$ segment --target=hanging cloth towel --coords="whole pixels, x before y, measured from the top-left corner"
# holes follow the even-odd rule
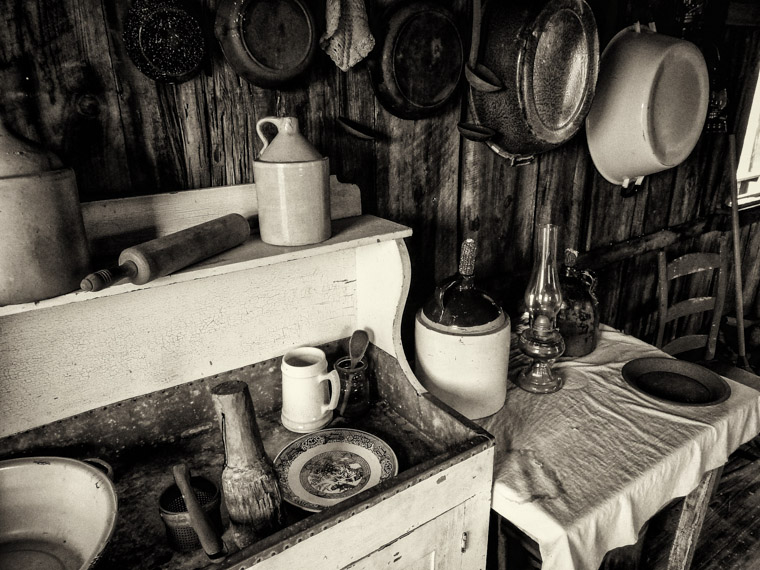
[[[326,15],[326,30],[320,39],[320,46],[331,58],[340,69],[345,72],[367,56],[375,45],[375,40],[369,29],[368,20],[364,0],[327,0]]]

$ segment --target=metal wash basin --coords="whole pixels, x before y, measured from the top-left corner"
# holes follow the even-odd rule
[[[104,471],[93,465],[97,460],[80,461],[61,457],[33,457],[0,461],[0,567],[4,570],[83,570],[93,567],[112,535],[117,513],[117,497],[113,483]]]

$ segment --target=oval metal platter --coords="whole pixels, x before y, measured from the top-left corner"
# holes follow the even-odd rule
[[[728,399],[731,394],[731,388],[725,380],[707,368],[693,363],[672,358],[660,357],[634,359],[623,366],[622,372],[624,380],[634,389],[660,401],[685,406],[705,406],[718,404]]]

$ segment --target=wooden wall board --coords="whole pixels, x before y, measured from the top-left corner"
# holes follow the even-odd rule
[[[586,198],[586,188],[587,158],[585,154],[585,138],[579,134],[555,151],[539,158],[538,167],[538,187],[536,197],[536,223],[552,223],[559,226],[558,249],[562,260],[562,252],[566,248],[579,249],[580,233]]]
[[[129,176],[122,159],[126,142],[120,127],[120,105],[117,95],[107,34],[103,33],[103,6],[98,0],[73,0],[65,2],[4,2],[0,9],[4,15],[0,22],[0,43],[5,47],[0,54],[0,81],[3,87],[2,107],[5,120],[15,132],[41,144],[57,154],[75,170],[80,186],[85,189],[95,186],[104,170],[118,180]]]
[[[639,231],[634,233],[638,235],[646,235],[658,230],[669,225],[668,223],[671,206],[674,202],[675,180],[680,169],[669,169],[649,179],[646,207],[646,214],[639,227]]]
[[[705,162],[709,159],[710,148],[706,141],[705,137],[701,137],[688,159],[677,169],[670,199],[669,213],[665,226],[674,226],[699,217],[700,209],[700,201],[698,197],[704,194],[708,187],[708,181],[704,179],[703,174]]]
[[[376,100],[364,61],[344,74],[320,49],[305,76],[283,89],[263,89],[247,83],[227,64],[215,41],[211,41],[207,65],[196,77],[180,85],[157,84],[140,73],[128,58],[121,38],[130,1],[70,0],[0,1],[5,18],[0,23],[0,111],[10,128],[53,149],[75,170],[82,200],[87,201],[253,182],[252,167],[261,146],[255,134],[255,121],[267,115],[292,114],[301,120],[304,133],[331,162],[331,173],[362,188],[362,210],[412,226],[415,236],[408,242],[414,274],[409,303],[414,308],[428,295],[436,281],[455,271],[461,239],[478,236],[481,247],[477,268],[480,278],[511,290],[510,299],[520,287],[513,282],[530,273],[534,220],[563,215],[563,239],[586,252],[706,216],[720,206],[718,186],[725,173],[722,144],[703,136],[692,155],[676,169],[648,177],[640,195],[624,200],[616,187],[601,179],[590,159],[582,132],[560,148],[542,155],[527,169],[509,167],[483,145],[462,141],[455,126],[468,113],[464,88],[441,114],[414,122],[391,116]],[[716,29],[728,80],[729,126],[741,137],[760,63],[760,30],[745,25]],[[637,20],[654,19],[661,33],[674,29],[674,7],[668,0],[591,0],[602,47],[620,29]],[[336,121],[340,115],[361,123],[379,135],[374,141],[359,140],[341,131]],[[470,3],[465,0],[445,0],[460,20],[465,38],[469,39]],[[760,253],[748,249],[745,258],[748,284],[759,282]],[[369,18],[375,22],[394,0],[367,1]],[[203,0],[196,5],[210,26],[219,0]],[[604,285],[615,290],[637,276],[613,273]],[[618,313],[601,317],[616,326]],[[318,1],[311,4],[321,19],[323,7]],[[746,294],[757,297],[756,286]]]

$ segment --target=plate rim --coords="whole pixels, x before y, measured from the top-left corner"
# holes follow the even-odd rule
[[[392,459],[393,471],[390,477],[397,475],[399,468],[398,458],[392,447],[382,438],[372,433],[354,428],[334,427],[327,427],[309,433],[303,434],[285,445],[277,454],[272,462],[276,474],[277,472],[277,463],[285,452],[293,446],[306,439],[324,432],[352,432],[360,434],[384,445],[390,453]],[[280,483],[282,499],[290,504],[307,511],[312,512],[320,512],[327,508],[335,505],[317,505],[313,503],[309,503],[313,507],[307,507],[288,498],[283,490],[284,485]],[[346,499],[341,499],[337,504]],[[290,484],[286,485],[290,490]],[[350,495],[347,499],[356,495]],[[362,492],[368,488],[366,488],[359,492]]]
[[[632,388],[638,393],[655,401],[678,406],[695,407],[700,407],[713,406],[724,402],[730,398],[732,391],[730,386],[726,380],[718,374],[711,370],[705,367],[695,363],[678,359],[673,357],[645,357],[635,358],[625,363],[621,370],[621,374],[626,384]],[[714,378],[722,391],[720,396],[716,399],[706,402],[682,402],[660,397],[645,391],[636,384],[631,378],[632,374],[631,369],[637,364],[642,365],[649,362],[655,364],[659,362],[675,363],[680,367],[687,369],[696,370],[705,376]],[[657,368],[644,371],[646,372],[654,372]],[[697,379],[689,376],[693,380],[700,381]],[[682,375],[688,376],[686,372]]]

